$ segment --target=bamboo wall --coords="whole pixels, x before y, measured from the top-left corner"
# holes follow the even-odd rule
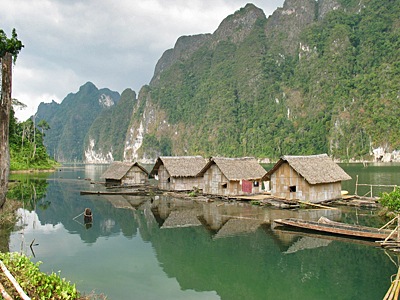
[[[202,189],[204,188],[203,177],[173,177],[172,180],[172,184],[173,190],[192,190],[194,186],[195,187]]]
[[[192,190],[194,186],[200,188],[198,189],[203,189],[204,186],[202,177],[171,177],[169,173],[166,169],[164,165],[160,165],[158,172],[159,182],[159,188],[161,189],[172,190]]]
[[[240,181],[229,181],[216,164],[213,164],[204,174],[204,187],[203,192],[207,194],[219,195],[228,196],[239,195],[248,194],[242,191],[242,186]],[[258,188],[252,185],[252,193],[260,193],[262,189],[262,185],[260,181]]]
[[[144,172],[137,166],[133,166],[128,172],[121,180],[121,184],[128,184],[126,185],[133,184],[144,184],[148,182],[148,175]]]
[[[341,182],[311,185],[293,169],[289,165],[288,163],[284,163],[271,175],[271,195],[279,197],[283,197],[289,199],[297,199],[302,201],[315,203],[320,201],[338,199],[342,198],[341,191]],[[290,192],[290,187],[296,187],[296,192]]]
[[[170,190],[170,175],[166,169],[164,165],[160,165],[158,172],[159,188],[161,189]]]

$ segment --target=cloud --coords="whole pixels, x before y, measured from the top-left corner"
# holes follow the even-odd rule
[[[141,86],[150,82],[156,63],[164,51],[173,47],[179,36],[214,32],[223,19],[246,5],[247,1],[235,0],[163,0],[120,1],[100,0],[0,0],[0,18],[2,22],[1,28],[10,36],[12,28],[16,28],[19,37],[26,47],[21,52],[14,67],[13,84],[13,97],[28,105],[27,109],[17,112],[17,117],[23,121],[35,112],[40,102],[61,101],[70,92],[76,93],[80,86],[90,80],[99,88],[107,87],[120,93],[126,88],[131,88],[138,92]],[[283,0],[261,1],[252,2],[269,15],[278,7],[283,6]]]

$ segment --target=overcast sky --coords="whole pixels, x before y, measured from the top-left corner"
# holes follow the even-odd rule
[[[25,109],[17,112],[17,118],[22,122],[35,113],[40,102],[50,102],[54,100],[59,103],[70,93],[76,93],[81,85],[90,81],[99,88],[107,88],[120,93],[127,88],[131,88],[138,93],[141,87],[150,82],[156,63],[166,49],[173,48],[176,41],[181,35],[193,35],[203,33],[213,33],[224,18],[246,5],[247,1],[236,0],[103,0],[0,0],[0,27],[11,38],[12,28],[16,28],[18,36],[25,46],[18,57],[13,74],[13,97],[29,106]],[[256,0],[251,2],[263,10],[267,17],[278,7],[282,7],[284,0]]]

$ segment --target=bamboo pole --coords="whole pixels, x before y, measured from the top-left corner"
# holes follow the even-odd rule
[[[356,181],[355,194],[357,197],[358,187],[358,183],[359,175],[356,175]]]
[[[397,218],[398,222],[397,231],[397,241],[399,244],[400,240],[399,234],[400,232],[400,227],[399,229],[400,225],[400,214],[398,214]]]
[[[398,283],[397,286],[394,297],[394,300],[398,300],[399,294],[399,290],[400,286]]]
[[[380,231],[390,225],[396,220],[397,220],[398,217],[396,217],[394,218],[383,226],[382,227],[378,229]]]
[[[1,260],[0,261],[0,265],[2,270],[7,277],[13,285],[22,299],[25,300],[31,300],[31,298],[26,295],[19,284],[12,275]]]
[[[0,282],[0,292],[2,297],[6,300],[13,300],[13,299],[7,292],[2,284]]]
[[[398,227],[400,226],[397,226],[388,236],[384,241],[382,244],[385,244],[391,237],[397,230],[398,232]]]
[[[387,300],[393,288],[394,282],[391,282],[391,284],[388,290],[383,299],[383,300]]]
[[[399,185],[383,185],[375,184],[377,185],[373,184],[356,184],[359,186],[366,186],[381,187],[396,187]]]
[[[336,209],[338,208],[330,207],[318,204],[306,202],[298,200],[293,200],[295,201],[302,204],[313,206],[326,209]]]
[[[395,298],[394,299],[396,292],[398,296],[398,293],[399,287],[400,287],[398,283],[399,283],[400,268],[399,270],[394,281],[392,283],[389,295],[388,300],[396,300],[399,298]]]

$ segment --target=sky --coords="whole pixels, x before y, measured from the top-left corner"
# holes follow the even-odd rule
[[[20,53],[13,69],[12,97],[27,105],[25,109],[16,111],[16,116],[20,121],[24,121],[36,113],[38,105],[42,102],[48,103],[53,100],[59,103],[70,93],[76,93],[82,85],[89,81],[96,85],[98,89],[105,88],[121,93],[127,88],[132,88],[137,94],[142,86],[149,83],[153,75],[156,64],[163,52],[174,47],[176,41],[180,36],[214,32],[225,18],[246,5],[246,0],[113,0],[0,0],[0,28],[11,38],[12,28],[16,28],[18,36],[25,46]],[[255,0],[250,2],[262,9],[267,16],[271,15],[278,7],[282,7],[284,0]]]

